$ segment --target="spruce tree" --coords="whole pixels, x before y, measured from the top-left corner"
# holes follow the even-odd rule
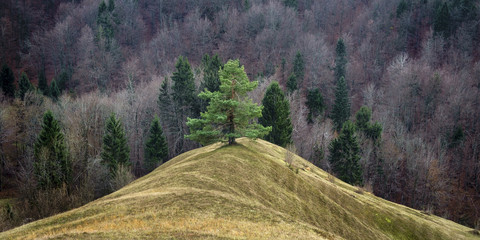
[[[283,0],[283,2],[286,7],[290,7],[296,9],[297,9],[298,5],[298,4],[297,0]]]
[[[366,131],[369,127],[371,117],[372,113],[370,109],[366,106],[362,106],[356,114],[355,116],[356,120],[355,124],[356,124],[357,129],[361,131]]]
[[[434,23],[434,34],[437,35],[444,36],[442,37],[447,38],[451,35],[452,21],[450,11],[447,2],[443,2],[445,3],[440,7],[435,16]]]
[[[346,47],[344,42],[342,38],[340,38],[337,42],[336,49],[336,53],[335,66],[334,71],[335,69],[335,79],[338,81],[341,77],[345,78],[346,74],[346,66],[347,62],[346,53]]]
[[[302,54],[298,51],[294,59],[293,64],[293,72],[299,85],[301,86],[304,79],[305,71],[305,63]]]
[[[53,79],[51,83],[49,93],[50,91],[50,97],[55,101],[57,101],[61,94],[61,92],[59,88],[55,79]]]
[[[308,91],[306,105],[309,110],[309,112],[307,116],[307,119],[308,123],[313,123],[313,120],[321,114],[324,110],[325,106],[324,101],[319,89],[315,88],[316,89],[311,89]]]
[[[351,121],[346,121],[343,127],[338,138],[334,139],[329,146],[330,155],[329,156],[329,161],[332,167],[333,172],[342,180],[350,184],[355,185],[362,185],[363,182],[362,169],[359,162],[360,160],[360,150],[357,138],[355,131],[356,131],[355,126]]]
[[[144,169],[148,172],[150,172],[167,160],[168,156],[168,149],[167,142],[164,136],[159,120],[159,119],[156,115],[150,126],[149,135],[145,147],[145,154]]]
[[[286,98],[278,83],[279,82],[273,82],[268,88],[262,101],[263,106],[262,115],[259,119],[259,123],[266,127],[271,126],[272,128],[271,132],[264,137],[265,140],[283,147],[285,147],[292,142],[291,138],[293,127],[290,118],[290,109],[289,102]]]
[[[293,72],[288,78],[286,85],[287,85],[287,88],[289,91],[291,93],[298,89],[297,82],[297,78],[295,74]]]
[[[38,90],[39,88],[44,96],[49,96],[49,90],[47,80],[45,75],[45,71],[43,70],[41,70],[39,74]]]
[[[371,119],[372,113],[371,109],[366,106],[362,106],[356,114],[355,118],[356,118],[355,124],[357,129],[357,130],[362,132],[375,143],[375,144],[379,142],[383,128],[381,124],[377,122],[373,123],[371,123]]]
[[[235,143],[236,138],[245,136],[251,138],[255,138],[262,137],[271,131],[271,127],[265,127],[255,122],[255,118],[262,117],[262,106],[258,106],[251,101],[247,96],[247,92],[251,91],[257,87],[258,81],[250,82],[245,72],[244,67],[239,65],[239,60],[229,60],[219,72],[220,80],[220,91],[215,92],[203,91],[199,96],[203,99],[208,99],[210,102],[206,112],[201,112],[201,119],[188,119],[187,125],[190,127],[191,134],[185,137],[198,142],[204,145],[218,141],[227,142],[231,145]]]
[[[15,94],[15,88],[16,90],[14,83],[15,80],[13,72],[9,66],[5,64],[2,67],[0,74],[0,86],[2,89],[5,96],[13,98]]]
[[[342,76],[338,81],[337,83],[335,95],[335,100],[332,113],[332,119],[334,123],[334,126],[337,131],[340,131],[344,122],[348,120],[350,116],[350,102],[346,85],[345,80]]]
[[[52,188],[57,188],[65,184],[69,184],[71,180],[72,170],[72,166],[70,161],[65,143],[64,136],[61,130],[58,122],[54,117],[52,111],[47,111],[43,117],[42,129],[34,145],[34,155],[35,159],[34,166],[34,173],[38,182],[39,187],[43,189]]]
[[[223,65],[220,58],[219,58],[218,54],[215,54],[215,55],[211,57],[207,54],[206,53],[202,59],[202,63],[204,70],[204,75],[202,84],[201,88],[202,90],[205,88],[211,92],[218,91],[219,91],[220,82],[218,73],[220,69]]]
[[[103,143],[101,155],[102,160],[103,164],[107,165],[110,171],[111,177],[115,176],[119,165],[127,166],[131,166],[129,155],[129,147],[128,147],[124,129],[119,119],[118,120],[113,112],[106,121],[106,125],[105,132],[103,138]]]
[[[19,84],[19,98],[20,96],[21,100],[24,100],[24,97],[27,92],[30,91],[34,90],[34,88],[29,79],[28,78],[27,74],[24,72],[22,72],[20,77]]]
[[[180,56],[177,61],[175,66],[176,70],[171,78],[173,83],[172,87],[173,95],[173,99],[176,104],[180,107],[183,112],[187,112],[191,111],[193,104],[196,99],[195,92],[195,86],[193,74],[191,67],[186,57]]]

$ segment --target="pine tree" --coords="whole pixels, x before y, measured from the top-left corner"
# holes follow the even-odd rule
[[[215,92],[205,91],[198,95],[203,99],[209,99],[210,103],[206,112],[201,112],[201,119],[188,119],[187,124],[190,128],[192,134],[185,136],[192,140],[197,141],[204,145],[218,141],[227,142],[231,145],[235,143],[236,138],[245,136],[251,138],[255,138],[262,137],[271,131],[271,127],[265,127],[255,122],[255,118],[262,117],[262,106],[258,106],[251,101],[247,96],[247,92],[251,91],[257,87],[258,82],[250,82],[244,70],[244,67],[239,65],[239,60],[229,60],[219,72],[220,80],[220,91]]]
[[[51,83],[49,93],[50,91],[50,97],[55,101],[57,101],[61,94],[61,93],[58,87],[57,83],[55,79],[53,79]]]
[[[355,134],[355,125],[350,121],[346,121],[343,127],[338,138],[334,139],[329,146],[330,155],[329,156],[329,161],[332,167],[333,172],[342,180],[350,184],[357,185],[362,185],[363,181],[362,173],[362,169],[359,162],[360,160],[360,150],[357,138]]]
[[[343,123],[349,119],[350,115],[350,102],[346,85],[345,80],[342,76],[338,81],[337,83],[335,95],[335,101],[332,113],[332,121],[333,119],[335,129],[339,132],[342,127]]]
[[[296,76],[297,84],[301,86],[303,82],[305,73],[305,63],[302,54],[299,52],[297,52],[293,62],[293,74]],[[298,89],[298,86],[297,87]]]
[[[39,75],[38,89],[40,89],[43,95],[48,96],[50,95],[47,81],[44,70],[41,70],[39,74]]]
[[[259,123],[266,127],[271,126],[272,130],[269,134],[264,137],[265,140],[283,147],[285,147],[292,142],[291,138],[293,127],[290,118],[290,109],[289,102],[286,98],[278,83],[279,82],[273,82],[268,88],[262,101],[263,106],[262,115],[259,119]]]
[[[297,82],[297,78],[293,72],[288,78],[287,83],[287,88],[289,91],[291,93],[298,89]]]
[[[156,115],[150,126],[149,135],[145,147],[145,155],[144,168],[147,172],[151,172],[158,166],[167,160],[168,156],[168,148],[167,143],[162,130],[159,120]]]
[[[346,76],[346,66],[347,62],[346,53],[346,47],[344,42],[342,38],[340,38],[337,42],[336,49],[336,53],[335,66],[334,71],[335,69],[335,77],[337,81],[341,78],[345,78]]]
[[[435,16],[434,23],[434,34],[437,35],[444,36],[442,37],[447,38],[451,35],[452,25],[451,27],[452,21],[450,11],[447,2],[444,2],[444,3],[437,12]]]
[[[34,172],[40,188],[44,189],[51,188],[57,188],[65,184],[69,184],[71,180],[72,170],[72,166],[70,161],[65,143],[64,136],[61,130],[58,122],[54,117],[52,111],[47,111],[43,117],[42,129],[34,146],[34,155],[35,159],[34,166]]]
[[[5,96],[13,98],[15,94],[15,87],[14,82],[15,80],[13,72],[9,66],[5,64],[2,67],[0,74],[0,86],[2,89]]]
[[[131,166],[129,155],[129,148],[127,144],[127,140],[125,134],[124,129],[119,119],[118,120],[113,112],[106,121],[106,125],[105,132],[103,138],[103,143],[101,155],[102,161],[109,168],[111,176],[115,176],[119,165],[127,166]]]
[[[309,112],[307,116],[307,119],[308,123],[313,123],[313,120],[321,114],[324,110],[325,106],[324,101],[319,89],[315,88],[308,91],[306,105],[309,110]]]
[[[20,96],[21,100],[24,100],[24,97],[27,92],[30,91],[34,90],[34,88],[32,84],[28,78],[27,74],[24,72],[22,72],[20,77],[19,84],[19,98]]]

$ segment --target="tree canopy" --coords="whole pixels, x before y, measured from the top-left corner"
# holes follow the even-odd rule
[[[190,128],[191,134],[185,136],[187,138],[199,142],[204,145],[218,141],[227,142],[231,145],[235,143],[235,138],[244,137],[254,138],[262,137],[271,131],[271,127],[265,127],[257,123],[255,119],[262,116],[262,107],[255,104],[247,97],[247,92],[251,91],[257,87],[258,81],[250,82],[244,70],[244,66],[240,66],[239,60],[229,60],[219,72],[220,82],[220,90],[213,92],[206,90],[200,93],[199,97],[203,99],[208,99],[210,102],[206,112],[201,112],[201,118],[197,119],[188,118],[187,124]]]
[[[271,126],[272,131],[263,138],[268,141],[283,147],[287,147],[287,144],[292,143],[291,136],[293,127],[290,118],[290,107],[289,102],[286,98],[278,83],[279,82],[273,82],[268,88],[262,101],[263,106],[262,115],[259,119],[259,123],[266,127]]]

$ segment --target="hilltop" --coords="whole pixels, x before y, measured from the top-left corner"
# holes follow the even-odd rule
[[[384,200],[334,178],[300,157],[294,155],[293,168],[285,163],[285,149],[262,140],[255,141],[241,138],[235,146],[225,146],[219,143],[185,153],[169,161],[150,173],[116,192],[76,209],[22,226],[0,234],[0,239],[62,239],[66,238],[79,239],[146,239],[170,238],[247,239],[475,239],[471,229],[448,220]]]

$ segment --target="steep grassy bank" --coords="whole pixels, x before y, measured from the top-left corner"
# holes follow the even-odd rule
[[[337,179],[328,181],[328,174],[305,160],[295,156],[293,170],[284,163],[285,149],[261,140],[240,139],[236,146],[212,145],[185,153],[173,159],[146,176],[116,192],[77,209],[26,225],[0,234],[0,239],[68,238],[83,239],[95,238],[106,239],[184,238],[193,239],[395,239],[477,239],[468,228],[450,221],[380,199],[368,193],[356,193],[357,188],[344,183]]]

